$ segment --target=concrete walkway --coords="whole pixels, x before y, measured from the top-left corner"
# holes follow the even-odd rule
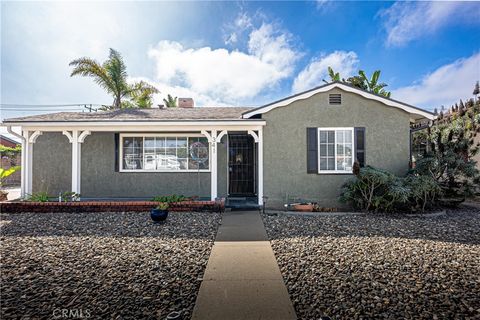
[[[233,211],[224,213],[207,266],[194,309],[192,319],[202,320],[265,319],[296,319],[295,313],[264,227],[258,211],[247,211],[237,212]]]

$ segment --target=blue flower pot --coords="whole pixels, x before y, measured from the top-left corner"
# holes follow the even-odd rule
[[[168,210],[162,210],[158,209],[154,208],[156,209],[151,209],[151,219],[155,222],[161,222],[166,220],[168,216]]]

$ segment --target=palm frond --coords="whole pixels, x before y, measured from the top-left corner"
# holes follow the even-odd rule
[[[72,61],[68,65],[74,67],[71,73],[71,77],[78,75],[88,77],[92,77],[94,81],[108,92],[113,94],[114,90],[114,85],[107,73],[105,69],[96,61],[92,59],[87,57],[83,57]]]

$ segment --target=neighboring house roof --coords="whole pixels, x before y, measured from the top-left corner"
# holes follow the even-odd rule
[[[239,107],[208,107],[180,108],[149,109],[124,109],[112,111],[84,112],[64,112],[38,115],[15,118],[5,119],[3,123],[34,122],[101,122],[156,121],[169,120],[173,121],[178,120],[186,121],[191,120],[197,121],[206,120],[242,120],[242,114],[253,108]]]
[[[416,120],[423,118],[432,119],[435,117],[433,113],[429,111],[421,109],[411,105],[366,91],[341,82],[336,81],[336,82],[329,83],[312,89],[307,91],[296,94],[274,102],[245,112],[244,111],[243,118],[249,118],[255,115],[262,114],[270,111],[270,110],[288,105],[296,101],[306,99],[318,93],[325,92],[336,88],[363,96],[365,98],[378,101],[385,105],[403,110],[409,113],[412,118]]]
[[[17,141],[7,137],[4,135],[0,135],[0,145],[3,145],[7,147],[14,147],[18,145],[20,145],[21,144]]]

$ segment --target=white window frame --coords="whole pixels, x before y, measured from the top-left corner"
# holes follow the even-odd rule
[[[209,142],[209,157],[208,161],[209,165],[209,169],[193,169],[173,170],[163,169],[157,170],[137,169],[131,170],[123,168],[123,141],[124,137],[136,137],[140,138],[153,137],[178,137],[193,138],[198,137],[205,138],[204,134],[184,133],[133,133],[132,134],[126,133],[120,133],[119,138],[119,172],[129,173],[140,172],[157,172],[174,173],[197,172],[211,172],[211,159],[210,159],[212,152],[211,148],[211,144]],[[145,152],[143,152],[143,157],[145,162]],[[187,141],[187,153],[188,151],[188,139]],[[144,150],[144,145],[141,149]]]
[[[318,168],[318,174],[334,174],[338,173],[345,174],[353,174],[352,170],[337,170],[337,140],[336,142],[337,131],[352,131],[352,167],[355,160],[355,144],[354,127],[318,127],[317,130],[317,156],[318,160],[317,164]],[[334,131],[334,138],[335,136],[334,145],[334,156],[335,170],[320,170],[320,131]]]

